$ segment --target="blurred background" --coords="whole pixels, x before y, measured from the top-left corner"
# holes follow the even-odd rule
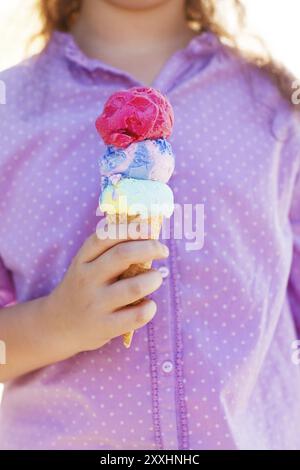
[[[298,50],[300,46],[300,31],[299,27],[300,9],[300,0],[243,0],[247,13],[247,28],[249,32],[261,37],[274,57],[285,64],[296,76],[300,77],[300,54]],[[42,46],[41,41],[36,41],[28,47],[28,39],[39,30],[39,20],[35,8],[36,0],[0,0],[0,71],[12,66],[30,54],[38,52]],[[246,48],[258,47],[249,39],[245,39]],[[225,4],[228,0],[217,0]],[[224,15],[230,10],[224,8]],[[1,383],[0,385],[0,400],[1,398]]]

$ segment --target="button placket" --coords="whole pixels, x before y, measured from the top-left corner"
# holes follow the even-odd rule
[[[156,264],[155,268],[161,272],[164,281],[159,291],[158,311],[153,321],[157,366],[157,378],[159,402],[160,430],[162,437],[163,447],[169,449],[178,449],[178,439],[176,409],[176,395],[175,391],[176,383],[175,365],[174,358],[174,329],[172,319],[172,296],[170,281],[170,275],[169,260],[163,264]]]

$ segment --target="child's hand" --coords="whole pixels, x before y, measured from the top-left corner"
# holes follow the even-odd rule
[[[156,259],[168,257],[168,248],[156,240],[119,240],[113,239],[99,240],[95,234],[88,238],[73,260],[66,275],[61,283],[49,296],[50,308],[56,329],[65,343],[70,355],[87,350],[92,350],[101,347],[111,339],[132,330],[142,327],[152,319],[156,311],[156,304],[151,300],[144,300],[136,306],[127,306],[131,303],[153,292],[161,286],[162,278],[158,271],[152,270],[128,279],[116,280],[131,264],[141,263]]]

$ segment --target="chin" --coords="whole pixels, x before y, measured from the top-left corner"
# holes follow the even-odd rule
[[[130,10],[143,10],[161,5],[165,3],[169,3],[171,1],[169,0],[103,0],[107,3],[120,7]]]

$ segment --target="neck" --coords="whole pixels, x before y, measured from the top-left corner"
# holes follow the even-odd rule
[[[144,84],[150,84],[166,60],[177,50],[185,46],[195,34],[187,26],[184,9],[185,0],[166,0],[148,8],[125,8],[104,0],[84,0],[79,17],[72,30],[75,39],[83,51],[89,56],[106,62],[111,65],[122,69],[133,75]]]

